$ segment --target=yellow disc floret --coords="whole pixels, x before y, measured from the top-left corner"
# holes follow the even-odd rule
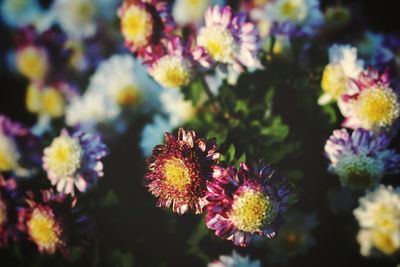
[[[124,86],[124,87],[118,90],[117,89],[116,97],[116,101],[119,105],[124,106],[135,104],[139,102],[140,98],[140,92],[137,86],[136,86],[132,84],[130,85]]]
[[[396,252],[399,248],[399,246],[391,234],[386,233],[378,231],[373,231],[372,236],[372,242],[374,246],[375,247],[382,252],[387,255],[390,255]]]
[[[328,94],[335,100],[336,100],[345,92],[346,86],[348,79],[345,74],[342,68],[339,64],[328,64],[324,69],[322,77],[321,86],[324,92]]]
[[[8,137],[1,132],[0,133],[0,172],[9,171],[15,170],[18,166],[18,160],[20,156],[16,147],[15,143]]]
[[[47,212],[43,211],[36,207],[33,211],[31,216],[27,224],[28,231],[32,240],[38,245],[41,250],[45,250],[49,252],[54,252],[56,248],[60,243],[60,230],[53,216]]]
[[[27,89],[26,99],[26,103],[27,109],[31,112],[36,113],[40,115],[46,115],[50,117],[56,118],[60,117],[64,114],[65,108],[65,103],[64,98],[61,92],[56,89],[51,87],[47,87],[43,89],[41,89],[36,86],[32,84]]]
[[[370,129],[378,127],[388,127],[392,125],[399,116],[400,112],[400,106],[398,98],[396,94],[392,89],[388,88],[371,88],[373,89],[364,90],[360,93],[359,97],[355,103],[355,113],[358,119],[363,122],[365,128]]]
[[[49,147],[45,149],[45,154],[44,161],[47,167],[46,169],[53,174],[58,177],[68,177],[72,176],[75,172],[81,165],[81,161],[83,152],[77,140],[67,135],[62,135],[59,137],[55,138]]]
[[[158,60],[151,72],[155,80],[163,86],[167,88],[178,88],[187,85],[190,81],[191,74],[191,70],[189,62],[183,58],[179,56],[167,55]]]
[[[44,80],[48,70],[48,61],[46,53],[42,49],[33,46],[29,46],[22,49],[17,52],[16,60],[16,64],[18,69],[23,75],[32,80],[36,81],[40,81]]]
[[[232,205],[232,209],[229,215],[230,219],[234,222],[234,224],[239,230],[254,233],[252,232],[260,231],[265,222],[267,217],[270,204],[269,199],[266,195],[261,192],[250,189],[248,189],[239,194]]]
[[[133,5],[128,7],[123,14],[122,18],[122,32],[127,41],[131,42],[136,46],[143,46],[147,44],[149,39],[152,34],[153,28],[153,20],[151,15],[144,8],[137,6]]]
[[[393,205],[388,205],[388,203],[378,203],[371,208],[373,208],[372,213],[372,218],[374,226],[380,230],[382,232],[390,233],[398,230],[400,226],[399,224],[400,220],[400,212],[399,208]]]
[[[307,8],[303,0],[287,0],[285,1],[281,1],[281,2],[279,6],[279,12],[282,18],[289,19],[295,21],[302,21],[306,18],[307,14]]]
[[[90,0],[86,0],[84,1],[77,1],[75,5],[72,6],[73,10],[74,18],[77,22],[81,23],[85,23],[91,21],[95,15],[96,11],[96,9],[94,3]]]
[[[190,171],[182,160],[175,158],[171,158],[173,159],[168,159],[164,164],[163,173],[164,171],[165,180],[166,184],[181,192],[185,191],[186,187],[191,183]]]
[[[235,56],[236,50],[236,44],[233,36],[227,29],[220,26],[212,26],[206,27],[201,29],[199,34],[197,38],[198,45],[204,47],[208,53],[209,53],[213,60],[223,63],[231,63]]]

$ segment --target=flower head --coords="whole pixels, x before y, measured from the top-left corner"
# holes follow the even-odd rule
[[[174,2],[172,12],[173,17],[176,22],[181,25],[196,24],[200,22],[203,17],[204,13],[209,5],[214,1],[211,0],[178,0]]]
[[[197,138],[194,131],[187,131],[180,127],[177,138],[169,133],[165,133],[165,144],[154,147],[152,155],[147,158],[148,172],[145,177],[146,185],[151,193],[158,198],[157,206],[162,207],[168,207],[172,205],[172,210],[177,213],[182,214],[186,212],[190,209],[196,213],[201,213],[205,205],[206,181],[212,178],[212,166],[219,157],[219,153],[216,152],[217,148],[214,141],[208,141],[201,138]]]
[[[40,196],[36,196],[31,192],[29,192],[27,201],[28,207],[22,215],[26,230],[30,240],[36,244],[41,253],[53,254],[57,251],[66,254],[72,246],[82,245],[90,231],[91,224],[88,218],[80,213],[76,205],[76,199],[60,194],[56,194],[50,190],[42,191]]]
[[[384,175],[399,172],[400,168],[400,155],[388,148],[390,140],[383,134],[377,135],[369,131],[361,129],[357,129],[350,135],[345,128],[340,130],[335,130],[325,145],[325,153],[330,162],[329,170],[339,176],[342,185],[357,188],[368,188],[377,183]]]
[[[358,128],[358,127],[377,132],[390,129],[397,121],[400,115],[400,101],[398,93],[390,87],[388,73],[379,74],[377,71],[371,68],[361,73],[357,80],[354,81],[356,92],[343,95],[340,107],[341,111],[346,118],[342,125],[350,128]]]
[[[70,135],[64,128],[59,137],[54,138],[49,147],[45,148],[43,158],[43,168],[47,171],[48,177],[52,184],[57,186],[57,191],[67,194],[75,194],[74,186],[81,192],[85,192],[87,188],[94,185],[99,177],[103,176],[103,165],[101,161],[107,154],[107,149],[100,139],[99,135],[77,131]]]
[[[35,81],[43,81],[47,74],[49,67],[49,61],[48,56],[44,48],[36,46],[31,45],[27,46],[21,48],[17,50],[16,57],[16,66],[20,73],[29,79]]]
[[[4,0],[1,5],[1,13],[2,17],[6,23],[10,26],[18,28],[26,26],[34,22],[34,20],[38,18],[41,12],[40,7],[37,1],[27,0]]]
[[[230,7],[226,6],[222,7],[218,6],[214,6],[208,8],[205,14],[205,24],[199,31],[197,35],[197,43],[198,49],[202,49],[206,52],[213,62],[230,66],[237,72],[241,72],[244,67],[253,68],[259,66],[257,55],[259,46],[258,43],[258,35],[255,24],[248,21],[244,14],[240,14],[234,15]]]
[[[256,166],[249,168],[246,164],[241,163],[240,168],[229,167],[226,169],[218,166],[214,167],[213,180],[207,183],[207,199],[208,203],[207,208],[206,223],[208,228],[215,230],[215,234],[220,237],[233,241],[235,245],[243,246],[247,246],[255,236],[266,236],[270,238],[274,238],[282,221],[282,213],[286,211],[288,207],[289,196],[291,189],[284,176],[277,173],[267,166]]]
[[[216,260],[208,264],[208,267],[259,267],[261,266],[260,261],[256,260],[257,261],[250,261],[249,256],[243,257],[235,251],[234,252],[233,250],[232,255],[221,255],[218,260]]]

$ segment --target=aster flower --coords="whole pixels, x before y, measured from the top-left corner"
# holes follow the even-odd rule
[[[353,212],[359,223],[361,230],[357,238],[361,246],[361,253],[367,256],[371,254],[373,247],[387,255],[390,255],[398,251],[400,247],[400,193],[398,188],[394,189],[393,187],[382,185],[369,192],[365,196],[359,199],[360,206],[353,211]]]
[[[345,128],[340,130],[335,130],[325,145],[325,152],[327,157],[330,161],[329,171],[338,175],[343,186],[347,186],[357,188],[368,188],[377,183],[384,175],[396,173],[400,172],[400,155],[388,148],[390,141],[386,135],[382,134],[378,135],[363,129],[357,129],[350,135]]]
[[[205,12],[208,6],[209,6],[216,1],[208,0],[191,1],[183,0],[178,0],[174,2],[172,10],[172,15],[175,22],[180,25],[185,25],[196,24],[200,22],[203,18]]]
[[[160,95],[160,100],[162,107],[162,109],[169,119],[170,123],[172,127],[176,127],[183,124],[193,118],[196,114],[196,107],[194,107],[191,100],[185,100],[183,93],[177,90],[163,90]]]
[[[46,51],[43,47],[39,47],[34,45],[30,45],[23,47],[19,48],[16,53],[16,66],[20,73],[27,78],[34,81],[43,81],[45,78],[49,69],[49,61],[48,56]]]
[[[215,231],[215,235],[228,240],[232,240],[235,245],[242,246],[247,246],[255,236],[266,236],[270,238],[276,237],[278,229],[282,222],[282,215],[287,209],[291,188],[283,175],[277,173],[268,166],[256,166],[249,168],[245,163],[241,163],[240,168],[231,167],[225,168],[214,166],[213,181],[207,182],[207,198],[208,203],[207,208],[206,223],[208,228]]]
[[[267,4],[265,7],[266,16],[270,18],[274,23],[272,31],[277,33],[291,36],[304,35],[310,35],[314,34],[317,28],[322,25],[323,16],[319,8],[319,0],[279,0]]]
[[[19,28],[29,25],[37,19],[41,12],[40,6],[37,1],[27,0],[4,0],[1,5],[1,14],[3,19],[5,23],[12,27]]]
[[[102,62],[94,74],[91,78],[87,91],[90,92],[99,92],[106,95],[109,98],[117,105],[122,108],[136,108],[143,112],[147,112],[158,107],[157,98],[156,96],[160,90],[160,87],[150,78],[145,67],[137,60],[130,55],[126,54],[122,54],[120,55],[115,55],[107,60]]]
[[[400,102],[398,93],[390,87],[389,76],[387,72],[380,74],[375,70],[371,68],[361,73],[356,81],[354,79],[355,91],[344,95],[343,95],[339,106],[342,113],[346,118],[343,124],[343,126],[355,129],[356,128],[362,128],[376,132],[388,130],[395,125],[400,115]]]
[[[322,96],[319,98],[318,102],[321,106],[332,101],[337,101],[351,86],[351,79],[356,79],[363,69],[364,63],[363,61],[357,59],[357,48],[346,45],[339,45],[335,44],[329,48],[329,64],[325,68],[322,77],[321,86],[324,92]]]
[[[92,227],[91,222],[88,217],[82,215],[76,204],[76,198],[72,198],[61,194],[56,194],[51,190],[41,191],[41,196],[35,196],[32,192],[28,192],[28,196],[27,201],[28,207],[21,216],[23,220],[26,231],[30,240],[36,244],[41,253],[52,254],[56,252],[60,252],[67,255],[71,247],[84,245],[88,240]]]
[[[14,178],[10,178],[6,180],[0,173],[0,248],[7,246],[10,240],[16,240],[23,229],[19,226],[21,222],[18,221],[19,215],[23,210],[22,199],[20,194],[17,188],[17,184]]]
[[[235,251],[234,252],[233,250],[232,255],[221,255],[218,260],[216,260],[208,264],[208,267],[261,267],[260,261],[256,260],[257,261],[250,261],[249,256],[243,257]]]
[[[226,6],[222,7],[218,6],[214,6],[208,8],[205,14],[205,25],[199,29],[196,40],[198,49],[206,52],[212,61],[217,64],[222,64],[235,73],[240,73],[246,68],[257,68],[261,66],[256,56],[259,48],[258,41],[258,35],[255,24],[248,21],[245,15],[241,13],[234,15],[230,7]],[[210,65],[201,62],[207,69]]]
[[[154,147],[162,142],[165,133],[170,131],[174,128],[171,124],[169,120],[160,115],[156,115],[151,122],[145,125],[142,131],[141,136],[140,143],[140,147],[144,156],[150,156]]]
[[[50,146],[44,149],[43,162],[43,167],[46,171],[49,179],[53,185],[57,186],[57,191],[62,193],[75,195],[75,186],[80,192],[84,192],[90,187],[95,185],[99,177],[103,176],[103,165],[101,161],[108,153],[107,149],[98,135],[79,131],[70,134],[67,130],[63,129],[59,137],[54,138]]]
[[[125,0],[119,9],[118,14],[121,20],[121,31],[124,38],[126,46],[134,53],[138,52],[139,54],[148,48],[151,49],[151,46],[159,44],[161,37],[174,29],[171,16],[168,7],[168,3],[164,1],[149,0]]]
[[[219,153],[216,152],[217,148],[214,140],[208,141],[201,138],[197,138],[194,131],[187,131],[180,127],[177,138],[169,133],[165,133],[165,144],[154,147],[152,155],[146,159],[148,166],[148,171],[145,177],[146,185],[151,193],[158,198],[157,206],[169,208],[172,204],[172,211],[181,214],[186,213],[189,209],[198,214],[202,212],[205,205],[206,181],[212,178],[212,166],[219,157]]]

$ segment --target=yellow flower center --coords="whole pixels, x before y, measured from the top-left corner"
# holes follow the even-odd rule
[[[228,63],[232,62],[236,52],[235,41],[231,33],[226,29],[220,26],[212,26],[206,27],[201,29],[197,39],[198,45],[204,47],[206,50],[214,60],[223,63]]]
[[[41,90],[34,85],[30,85],[27,90],[26,100],[26,104],[29,111],[40,114],[45,114],[51,117],[55,118],[60,117],[64,114],[65,106],[64,98],[60,92],[54,88],[48,87]]]
[[[11,171],[17,168],[18,166],[18,160],[20,156],[16,147],[16,146],[13,141],[1,132],[0,133],[0,172],[7,171]]]
[[[1,227],[6,223],[7,219],[7,209],[6,205],[2,200],[0,197],[0,235],[1,233]]]
[[[142,46],[147,44],[148,40],[152,33],[153,29],[153,20],[151,15],[143,8],[133,5],[127,9],[122,18],[122,31],[125,38],[132,43],[137,46]]]
[[[268,212],[270,205],[269,198],[261,192],[249,189],[244,191],[235,199],[233,204],[232,209],[229,215],[230,219],[234,222],[234,224],[239,230],[254,233],[252,232],[260,231],[266,220]]]
[[[391,236],[391,234],[385,233],[378,231],[374,231],[372,235],[372,242],[375,247],[382,252],[387,255],[390,255],[397,251],[399,248],[395,243]]]
[[[42,81],[47,73],[48,69],[48,60],[46,55],[44,51],[36,47],[30,46],[18,51],[17,56],[16,64],[18,69],[23,75],[32,80],[37,81]]]
[[[60,242],[60,237],[58,232],[57,225],[54,219],[51,215],[44,212],[37,208],[35,208],[32,213],[31,217],[27,223],[28,231],[30,235],[33,240],[39,247],[51,250],[54,250]]]
[[[75,7],[74,12],[75,16],[74,16],[76,21],[83,23],[90,21],[94,16],[96,11],[94,4],[92,1],[88,0],[90,1],[82,1],[78,3],[73,7]]]
[[[365,121],[366,127],[370,128],[377,127],[384,127],[391,126],[394,122],[399,116],[400,111],[400,107],[397,96],[391,89],[387,88],[374,88],[372,89],[365,90],[360,93],[359,97],[355,103],[355,111],[357,116],[360,120]]]
[[[399,220],[400,214],[399,209],[392,205],[382,204],[381,204],[374,207],[373,217],[372,217],[374,224],[380,231],[388,233],[392,232],[397,230],[400,225],[399,224]]]
[[[186,85],[190,82],[191,72],[190,64],[184,59],[179,56],[168,55],[161,58],[156,64],[152,71],[152,74],[155,80],[163,86],[167,88],[178,88]]]
[[[168,159],[164,164],[164,170],[163,168],[166,183],[179,191],[185,191],[186,187],[191,183],[190,171],[182,160],[175,158],[171,158],[173,159]]]
[[[328,64],[324,69],[322,77],[321,86],[324,92],[325,92],[330,95],[336,100],[345,92],[347,80],[348,80],[345,74],[340,65],[336,64]]]
[[[49,147],[45,151],[45,160],[48,167],[49,171],[53,172],[56,176],[63,177],[70,176],[74,174],[76,170],[80,167],[82,158],[83,152],[77,140],[69,136],[63,135],[62,136],[55,138]]]
[[[120,105],[124,106],[131,105],[137,103],[140,99],[140,94],[138,88],[134,85],[128,85],[117,91],[118,92],[116,98],[117,103]]]

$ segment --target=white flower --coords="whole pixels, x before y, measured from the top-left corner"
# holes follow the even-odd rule
[[[157,96],[160,90],[160,88],[149,76],[145,67],[130,55],[126,54],[121,55],[115,55],[103,62],[101,64],[91,78],[88,88],[88,91],[99,91],[103,93],[119,106],[121,107],[138,109],[142,112],[146,112],[158,108]]]
[[[166,132],[170,132],[173,128],[168,120],[157,114],[153,119],[153,121],[145,126],[142,131],[141,137],[140,144],[141,149],[144,156],[148,156],[152,154],[153,147],[161,143]]]
[[[359,231],[357,236],[357,240],[360,245],[360,251],[361,255],[366,256],[371,256],[374,250],[375,249],[387,255],[391,255],[400,249],[400,231],[396,231],[395,233],[391,234],[386,233],[378,230],[363,229]]]
[[[179,24],[193,24],[197,23],[202,20],[204,13],[209,5],[211,4],[212,0],[178,0],[174,2],[172,14],[175,21]]]
[[[218,258],[220,259],[208,264],[208,267],[260,267],[261,265],[259,261],[258,260],[254,261],[251,261],[248,256],[244,257],[240,256],[239,254],[234,251],[233,251],[232,255],[223,255]]]
[[[195,108],[190,100],[185,100],[183,95],[180,91],[176,90],[163,90],[160,96],[160,101],[162,105],[164,112],[168,115],[171,126],[174,127],[180,126],[180,125],[193,118],[196,112]]]
[[[31,0],[4,0],[1,6],[1,10],[2,16],[5,22],[10,26],[18,28],[26,26],[34,22],[34,20],[38,18],[41,12],[40,6],[39,6],[37,1]]]
[[[357,59],[357,48],[350,45],[343,45],[335,44],[330,47],[328,52],[329,54],[329,62],[333,64],[339,64],[343,71],[346,76],[353,79],[358,78],[358,77],[362,70],[363,72],[364,64],[363,60]]]

